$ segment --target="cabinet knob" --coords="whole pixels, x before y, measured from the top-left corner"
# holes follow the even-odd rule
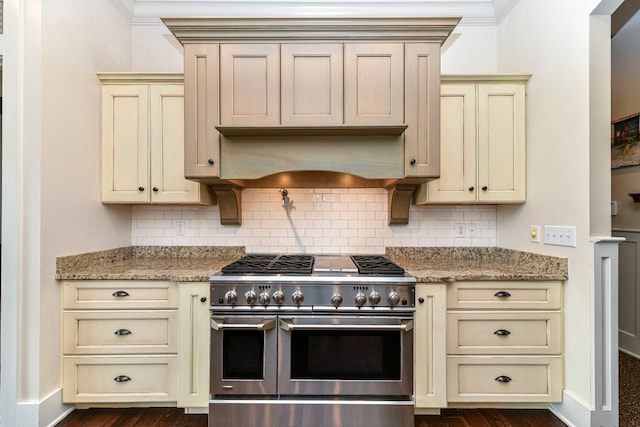
[[[143,186],[139,186],[138,189],[140,192],[144,191],[144,187]]]
[[[207,301],[207,297],[201,297],[200,300],[200,302],[205,303]]]
[[[487,191],[488,189],[488,187],[487,186],[483,186],[482,189],[483,191]]]
[[[508,383],[509,382],[513,380],[511,378],[507,376],[502,375],[495,378],[495,381],[504,383]]]
[[[117,297],[125,297],[129,296],[128,292],[121,290],[117,291],[115,291],[112,295],[112,296]]]
[[[116,377],[115,376],[114,381],[119,382],[126,382],[131,380],[131,378],[125,375],[120,375]]]
[[[208,159],[208,163],[209,165],[213,165],[214,164],[214,160],[212,159]]]
[[[470,186],[468,190],[470,191],[474,191],[475,190],[474,186]]]
[[[126,329],[120,329],[115,331],[115,335],[121,336],[130,335],[132,332],[130,330]]]
[[[416,163],[416,159],[411,159],[410,162],[411,165],[415,165]]]
[[[495,297],[502,298],[510,297],[512,295],[508,292],[504,291],[499,291],[494,294]]]
[[[159,191],[158,187],[154,187],[151,189],[155,192],[158,192]]]
[[[506,336],[510,335],[510,331],[503,329],[499,329],[494,332],[495,335],[502,336]]]
[[[418,300],[420,304],[424,303],[424,301],[425,301],[423,297],[419,297]]]

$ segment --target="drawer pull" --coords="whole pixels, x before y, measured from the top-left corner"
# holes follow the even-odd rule
[[[125,375],[121,375],[114,378],[114,381],[119,382],[126,382],[131,380],[131,378]]]
[[[115,291],[112,295],[112,296],[117,297],[125,297],[129,296],[129,293],[125,291],[121,290],[119,291]]]
[[[512,380],[511,378],[507,376],[502,375],[495,378],[495,381],[503,383],[507,383],[511,381]]]
[[[510,331],[503,329],[499,329],[494,332],[495,335],[502,336],[506,336],[510,335]]]
[[[500,298],[504,298],[509,297],[512,295],[508,292],[504,291],[500,291],[496,293],[495,292],[494,296]]]
[[[126,335],[130,335],[132,332],[130,330],[126,329],[120,329],[115,331],[115,335],[121,336]]]

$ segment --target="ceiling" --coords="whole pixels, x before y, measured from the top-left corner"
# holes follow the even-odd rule
[[[277,14],[277,6],[287,7],[288,13],[302,16],[307,15],[361,15],[366,14],[405,15],[418,13],[431,16],[463,16],[461,24],[494,25],[502,20],[519,0],[402,0],[398,1],[378,0],[109,0],[135,24],[146,25],[158,23],[161,16],[205,16],[246,15],[247,9],[255,16],[267,16]]]

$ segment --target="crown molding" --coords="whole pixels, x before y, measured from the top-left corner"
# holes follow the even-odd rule
[[[508,11],[517,0],[405,0],[392,2],[384,0],[279,0],[275,1],[269,0],[135,0],[135,12],[132,18],[133,25],[161,25],[160,17],[210,16],[225,17],[274,17],[278,16],[299,17],[327,16],[362,17],[392,17],[409,16],[432,17],[461,16],[462,20],[459,25],[496,25],[496,2],[500,11]],[[123,3],[126,0],[109,0]]]

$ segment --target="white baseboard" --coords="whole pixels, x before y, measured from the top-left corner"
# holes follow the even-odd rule
[[[550,405],[549,410],[566,424],[570,427],[617,427],[619,424],[619,415],[618,411],[595,411],[591,409],[589,405],[564,389],[563,394],[563,402],[559,403],[554,403]]]
[[[62,388],[58,388],[38,401],[23,401],[17,402],[16,415],[16,421],[17,425],[49,427],[53,427],[76,408],[71,405],[66,405],[62,403]]]
[[[563,401],[560,403],[552,403],[548,409],[570,427],[582,427],[590,425],[591,411],[588,404],[577,398],[566,390],[563,390]]]

